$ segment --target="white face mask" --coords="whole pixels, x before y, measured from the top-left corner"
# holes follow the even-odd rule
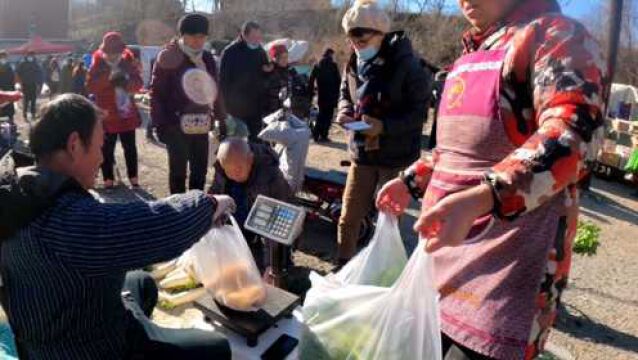
[[[182,49],[184,52],[193,57],[197,57],[201,55],[203,53],[204,49],[195,49],[187,45],[183,39],[179,39],[179,45]]]

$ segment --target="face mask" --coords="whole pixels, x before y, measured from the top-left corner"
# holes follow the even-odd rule
[[[379,50],[378,48],[373,46],[369,46],[369,47],[362,49],[359,50],[355,49],[355,51],[359,60],[363,61],[367,61],[371,59],[376,56]]]
[[[196,57],[203,53],[203,49],[200,49],[198,50],[191,47],[187,46],[183,40],[184,39],[180,39],[179,41],[179,45],[182,49],[184,52],[193,57]]]
[[[26,60],[30,62],[34,60],[33,57],[27,57]]]
[[[7,61],[6,59],[0,59],[0,64],[4,65],[8,62]]]
[[[256,43],[258,44],[247,43],[247,45],[251,50],[255,50],[261,47],[261,44]]]

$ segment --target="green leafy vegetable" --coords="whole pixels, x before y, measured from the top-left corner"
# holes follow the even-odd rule
[[[176,308],[176,305],[171,302],[167,300],[160,299],[158,302],[158,307],[164,310],[168,311],[172,310]]]
[[[200,286],[195,279],[190,278],[188,283],[186,284],[167,289],[165,289],[168,293],[173,294],[174,294],[195,289],[200,287]]]
[[[599,238],[601,230],[597,225],[591,222],[584,221],[580,222],[579,221],[576,238],[574,242],[573,249],[576,254],[591,256],[596,254],[597,249],[600,244]]]

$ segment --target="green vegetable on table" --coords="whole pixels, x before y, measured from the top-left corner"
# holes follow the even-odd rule
[[[160,299],[157,304],[158,307],[163,310],[170,311],[176,308],[178,306],[171,302],[171,301]]]

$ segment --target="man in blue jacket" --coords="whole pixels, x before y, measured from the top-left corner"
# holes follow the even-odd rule
[[[99,202],[87,191],[93,187],[102,159],[103,130],[98,110],[81,95],[67,94],[57,98],[42,109],[42,118],[32,129],[30,145],[38,166],[18,169],[17,177],[3,180],[0,189],[0,236],[1,246],[0,269],[3,287],[2,303],[14,332],[20,358],[35,359],[230,359],[230,351],[226,340],[213,333],[196,330],[176,330],[160,328],[149,319],[157,301],[157,287],[147,273],[130,271],[177,257],[197,241],[226,213],[234,210],[234,202],[227,196],[212,196],[196,191],[150,203],[104,204]]]

